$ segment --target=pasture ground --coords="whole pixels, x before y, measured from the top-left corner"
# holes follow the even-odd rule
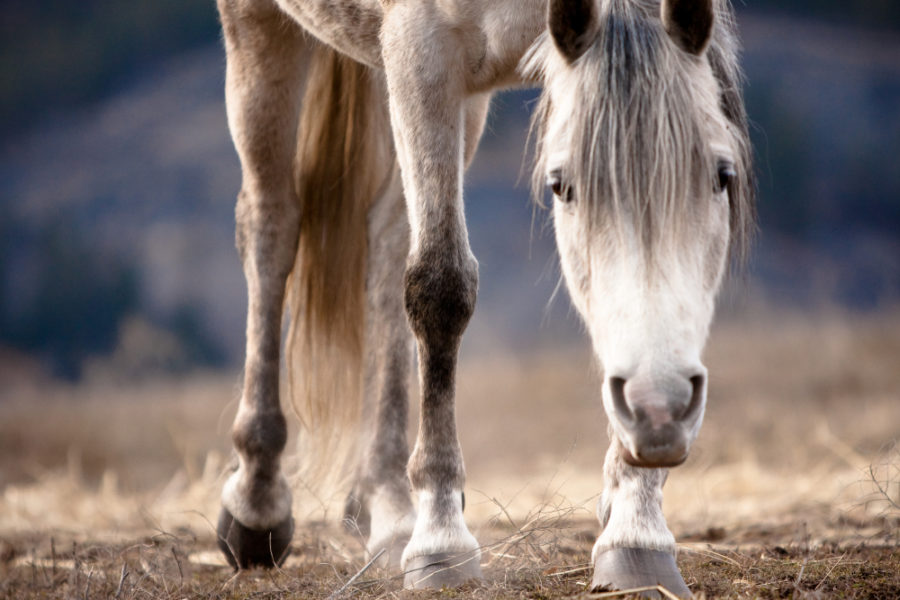
[[[815,316],[745,314],[716,324],[706,355],[711,376],[710,402],[703,431],[687,464],[672,471],[665,492],[665,511],[680,545],[679,564],[690,588],[699,596],[735,598],[900,598],[900,310],[887,310],[877,315],[819,314]],[[340,495],[296,489],[297,530],[291,556],[280,571],[233,574],[215,550],[213,525],[239,383],[237,375],[201,374],[187,378],[117,381],[106,366],[98,364],[78,387],[43,381],[13,355],[2,356],[0,400],[0,598],[330,598],[366,563],[359,540],[338,525]],[[590,549],[598,530],[592,511],[602,484],[601,464],[606,445],[605,421],[597,399],[597,380],[586,347],[464,353],[458,389],[460,431],[468,472],[466,519],[483,545],[484,582],[453,591],[405,593],[396,574],[369,568],[342,594],[348,597],[600,598],[588,593]]]

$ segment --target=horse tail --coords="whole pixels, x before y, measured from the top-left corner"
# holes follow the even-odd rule
[[[354,450],[362,404],[367,260],[367,213],[394,165],[388,117],[382,80],[369,68],[317,43],[310,64],[299,123],[295,177],[297,197],[301,208],[301,225],[297,252],[286,295],[291,320],[285,346],[288,395],[303,428],[299,435],[299,475],[305,484],[321,488],[328,484],[341,484],[348,474],[335,465],[347,465]]]

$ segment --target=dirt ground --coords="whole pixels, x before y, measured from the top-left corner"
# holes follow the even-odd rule
[[[483,545],[484,582],[440,592],[404,592],[396,573],[364,568],[365,558],[360,541],[338,526],[341,491],[328,495],[298,489],[295,510],[299,523],[290,557],[281,571],[232,573],[215,549],[213,529],[239,379],[235,374],[199,374],[181,379],[118,382],[99,374],[76,386],[42,381],[12,357],[4,362],[0,400],[0,598],[331,598],[346,597],[601,598],[588,592],[590,549],[598,531],[593,509],[602,486],[601,463],[607,442],[596,377],[586,346],[463,355],[458,391],[460,434],[467,463],[467,522]],[[754,314],[723,320],[715,327],[705,358],[710,371],[710,399],[704,428],[687,464],[672,471],[665,490],[665,511],[680,548],[678,563],[690,588],[701,598],[900,598],[900,310],[873,315],[820,314],[813,316]]]

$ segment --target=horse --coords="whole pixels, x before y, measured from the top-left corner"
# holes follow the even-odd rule
[[[459,345],[475,306],[479,271],[467,237],[461,181],[485,126],[491,95],[498,89],[531,86],[543,89],[532,122],[535,197],[551,209],[562,272],[573,303],[588,332],[603,377],[600,392],[611,436],[598,510],[600,533],[592,550],[593,588],[618,589],[661,585],[679,596],[691,595],[675,563],[676,543],[662,513],[662,488],[669,470],[685,461],[703,419],[709,377],[701,359],[722,278],[745,252],[754,227],[752,168],[733,11],[726,0],[217,0],[226,51],[226,111],[243,176],[236,207],[236,241],[249,292],[243,389],[231,434],[238,462],[223,486],[218,532],[220,547],[234,568],[281,565],[293,536],[292,494],[281,463],[288,434],[279,394],[283,318],[290,317],[283,349],[292,398],[307,435],[323,439],[327,451],[316,459],[326,471],[344,438],[358,442],[345,514],[366,537],[367,551],[403,571],[406,588],[454,586],[481,576],[479,545],[463,520],[465,471],[454,418],[455,375]],[[421,392],[419,430],[411,453],[406,438],[409,394],[406,383],[416,357]]]

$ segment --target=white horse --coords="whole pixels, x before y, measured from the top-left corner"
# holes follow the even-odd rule
[[[605,461],[605,486],[598,513],[602,531],[593,549],[594,587],[619,588],[661,584],[680,595],[690,595],[674,561],[676,546],[660,508],[667,469],[683,462],[703,420],[708,377],[700,358],[730,250],[743,248],[752,226],[751,165],[731,9],[719,0],[218,0],[227,52],[226,98],[230,130],[241,161],[243,179],[236,210],[237,242],[249,290],[245,382],[232,433],[238,464],[223,488],[219,544],[234,566],[273,565],[284,559],[292,536],[291,492],[280,467],[287,431],[278,396],[282,305],[289,304],[292,324],[285,350],[297,407],[310,434],[357,436],[349,420],[361,411],[361,451],[345,513],[367,535],[369,552],[384,550],[403,571],[407,587],[440,587],[480,576],[479,546],[463,520],[465,473],[454,420],[454,385],[458,346],[475,305],[478,271],[468,243],[462,196],[462,172],[475,153],[493,90],[538,84],[544,91],[535,118],[537,190],[549,185],[559,254],[570,294],[589,331],[604,374],[602,396],[613,440]],[[408,394],[406,384],[414,346],[418,353],[422,416],[412,454],[405,438]]]

